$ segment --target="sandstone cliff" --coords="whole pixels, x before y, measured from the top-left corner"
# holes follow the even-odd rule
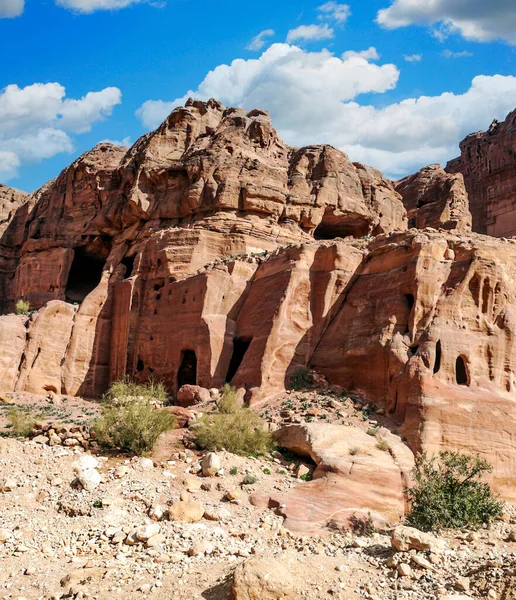
[[[508,115],[504,122],[494,121],[487,132],[474,133],[466,137],[460,144],[461,156],[449,162],[445,169],[450,173],[462,173],[468,191],[474,231],[497,237],[508,237],[516,235],[516,110]]]
[[[381,405],[402,425],[412,447],[433,450],[449,447],[480,451],[494,463],[496,485],[509,497],[515,484],[516,450],[511,427],[515,414],[515,374],[516,243],[470,233],[470,215],[462,178],[432,166],[394,185],[373,168],[351,163],[345,154],[327,145],[293,149],[282,143],[265,112],[227,109],[212,99],[207,103],[192,101],[174,111],[158,129],[140,139],[130,150],[103,143],[79,158],[54,180],[24,200],[0,239],[0,277],[3,311],[10,311],[18,298],[25,298],[37,312],[28,317],[0,316],[0,337],[6,350],[0,362],[0,389],[99,396],[116,377],[127,374],[142,380],[154,375],[164,381],[172,394],[184,383],[216,388],[227,381],[247,389],[247,399],[254,405],[283,391],[292,370],[309,366],[327,375],[328,379]]]

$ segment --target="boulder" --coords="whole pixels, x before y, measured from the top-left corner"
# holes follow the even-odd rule
[[[221,462],[220,458],[215,452],[209,452],[205,454],[201,461],[202,474],[206,477],[210,477],[217,474],[221,468]]]
[[[393,530],[391,536],[391,544],[394,550],[401,552],[406,552],[410,550],[427,551],[434,553],[440,553],[446,546],[446,542],[442,539],[438,538],[432,534],[424,532],[412,527],[399,525]]]
[[[291,581],[291,577],[288,565],[284,564],[280,557],[269,558],[263,557],[253,557],[242,564],[235,570],[232,589],[234,600],[285,600],[297,597]]]
[[[211,401],[211,396],[208,389],[195,385],[184,385],[177,391],[177,400],[180,406],[185,408],[203,403],[207,403]]]
[[[187,427],[189,423],[192,418],[192,413],[185,408],[181,406],[167,406],[163,408],[175,417],[176,421],[176,428],[183,428]]]
[[[200,521],[203,517],[205,510],[204,504],[191,500],[181,500],[171,505],[168,511],[168,517],[170,521],[175,521],[185,523],[194,523]]]
[[[92,491],[98,487],[102,480],[102,476],[97,470],[93,468],[89,468],[82,471],[77,475],[77,479],[81,486],[87,491]]]

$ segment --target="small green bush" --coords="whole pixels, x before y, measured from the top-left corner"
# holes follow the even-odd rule
[[[122,404],[127,402],[131,402],[135,400],[146,401],[156,401],[164,405],[169,397],[165,386],[162,382],[152,378],[145,383],[137,383],[132,381],[127,375],[112,383],[109,389],[103,396],[103,402],[111,404]]]
[[[476,528],[489,523],[502,513],[502,503],[497,500],[488,484],[481,481],[483,475],[492,471],[492,466],[485,460],[480,457],[456,452],[444,451],[435,456],[429,457],[425,454],[418,455],[413,473],[415,485],[406,491],[410,506],[407,523],[423,531],[436,531],[446,528]]]
[[[148,453],[152,450],[158,438],[161,434],[174,428],[176,423],[176,418],[165,409],[155,409],[147,398],[146,400],[133,400],[120,404],[104,404],[102,416],[94,422],[93,428],[96,433],[98,441],[102,446],[125,449],[139,455]]]
[[[366,432],[369,435],[375,437],[378,435],[378,429],[373,427],[374,428],[368,428]]]
[[[30,311],[30,304],[23,300],[21,299],[16,302],[15,309],[15,311],[17,315],[28,315]]]
[[[237,394],[236,388],[235,388],[229,384],[225,384],[223,388],[221,397],[218,403],[218,409],[220,413],[228,414],[235,413],[240,407]]]
[[[231,467],[230,472],[231,475],[237,475],[238,473],[238,468],[236,466],[232,466],[234,467]]]
[[[362,453],[362,449],[361,448],[357,446],[354,446],[349,449],[349,454],[353,456],[358,455]]]
[[[264,469],[263,467],[263,473],[267,475],[271,475],[271,470],[269,468],[265,467]]]
[[[242,485],[251,485],[255,484],[258,480],[256,476],[254,475],[249,474],[245,476],[242,482]]]
[[[195,426],[195,442],[199,449],[214,451],[224,449],[234,454],[241,455],[263,455],[272,450],[274,446],[271,434],[265,428],[264,423],[258,414],[248,408],[241,407],[231,399],[232,392],[228,391],[221,401],[217,412],[204,415]]]
[[[36,421],[36,417],[33,412],[26,408],[14,406],[7,411],[7,417],[10,428],[10,434],[15,437],[28,437],[34,428]]]
[[[313,377],[311,373],[308,369],[304,368],[298,368],[291,372],[288,378],[288,383],[290,388],[298,391],[310,388],[313,386]]]
[[[311,473],[305,473],[300,476],[300,478],[301,480],[306,481],[310,481],[314,478],[313,477]]]

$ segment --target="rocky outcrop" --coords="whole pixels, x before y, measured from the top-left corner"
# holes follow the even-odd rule
[[[463,178],[461,174],[448,174],[438,165],[432,165],[422,169],[418,172],[397,182],[396,189],[401,195],[407,212],[410,227],[421,229],[428,227],[451,230],[470,231],[472,219],[469,209],[468,197]]]
[[[390,522],[397,522],[405,513],[404,487],[408,484],[414,461],[412,452],[402,443],[401,439],[385,429],[379,429],[376,438],[355,427],[341,425],[309,424],[286,426],[275,432],[274,436],[279,446],[312,459],[317,465],[312,481],[300,484],[286,495],[278,494],[267,499],[265,504],[282,507],[281,512],[286,517],[285,526],[292,530],[304,533],[315,533],[327,526],[341,526],[349,529],[353,519],[364,519],[371,518],[376,526],[384,526]],[[253,501],[257,504],[265,502],[258,496]]]
[[[13,217],[16,211],[27,197],[26,193],[16,189],[0,184],[0,236],[4,233],[6,229]]]
[[[503,122],[494,121],[486,132],[477,132],[466,137],[460,144],[461,156],[447,163],[446,170],[450,173],[461,173],[464,177],[465,183],[469,196],[470,207],[473,219],[473,230],[482,233],[497,237],[508,237],[516,235],[516,110],[509,114]]]

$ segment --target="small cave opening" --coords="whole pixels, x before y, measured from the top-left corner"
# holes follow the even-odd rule
[[[433,370],[433,373],[436,374],[440,371],[441,365],[442,349],[440,340],[438,340],[436,344],[435,354],[435,358]]]
[[[458,385],[462,385],[469,386],[469,377],[466,362],[463,356],[458,356],[456,360],[456,382]]]
[[[352,236],[356,238],[362,237],[368,234],[370,229],[368,222],[360,218],[354,218],[342,215],[341,216],[335,215],[331,208],[327,208],[321,221],[314,231],[313,235],[315,240],[332,240],[339,237],[344,238],[348,236]]]
[[[65,292],[66,300],[70,302],[82,302],[89,293],[95,289],[100,282],[105,263],[105,259],[96,255],[92,255],[85,252],[84,248],[76,248],[74,252],[74,257],[69,274]]]
[[[252,339],[235,338],[233,344],[233,350],[230,362],[225,380],[226,383],[230,383],[236,374],[243,360],[246,353],[250,346]]]
[[[130,278],[133,272],[135,260],[135,256],[126,256],[121,260],[121,264],[125,265],[126,270],[125,275],[126,280],[129,276]]]
[[[177,388],[179,389],[184,385],[196,385],[197,381],[197,360],[196,353],[192,350],[183,350],[181,354],[181,361],[177,376]]]
[[[410,312],[413,308],[415,303],[415,299],[413,294],[405,294],[405,299]]]

